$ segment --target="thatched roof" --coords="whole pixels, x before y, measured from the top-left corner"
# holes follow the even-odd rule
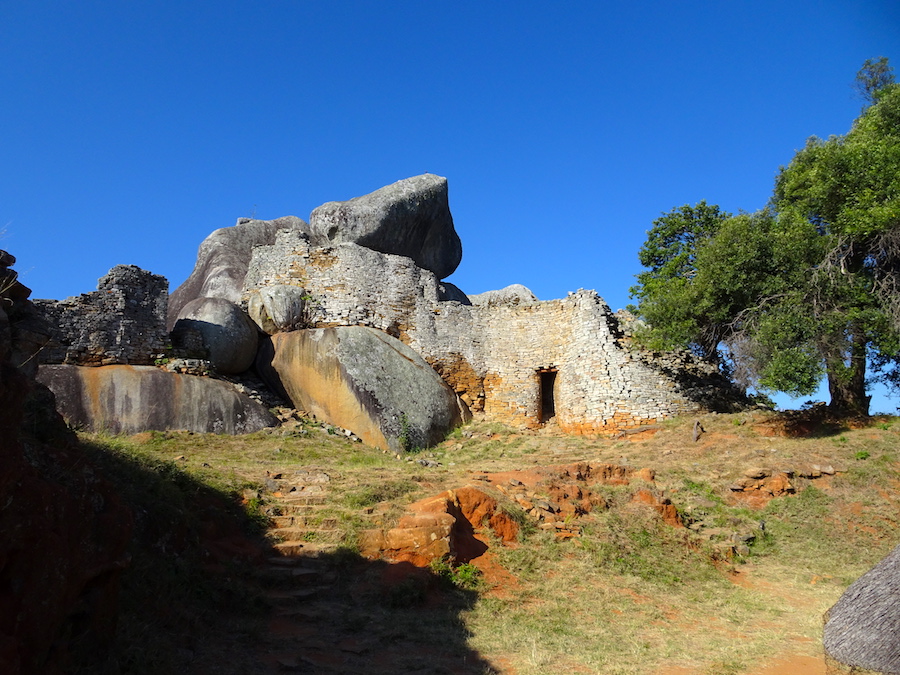
[[[834,659],[848,665],[895,675],[900,675],[900,545],[884,559],[850,586],[826,615],[823,641],[826,652]]]

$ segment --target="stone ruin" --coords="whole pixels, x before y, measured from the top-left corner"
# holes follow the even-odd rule
[[[326,421],[349,429],[371,444],[395,450],[431,444],[452,427],[474,414],[515,427],[536,429],[552,423],[565,432],[584,434],[627,432],[675,415],[710,410],[732,410],[747,405],[746,399],[716,368],[685,353],[646,353],[631,347],[625,316],[615,314],[594,291],[579,290],[562,299],[540,302],[522,285],[470,297],[445,280],[461,261],[462,249],[450,214],[446,179],[428,174],[408,179],[346,202],[331,202],[314,210],[308,223],[292,216],[270,221],[240,219],[234,227],[217,230],[201,244],[194,273],[168,298],[164,279],[130,266],[117,266],[101,282],[97,292],[60,302],[36,301],[57,332],[57,338],[42,352],[42,363],[105,366],[109,364],[147,365],[163,355],[203,355],[219,373],[236,375],[252,368],[273,390]]]
[[[259,327],[266,332],[281,332],[282,308],[275,298],[304,297],[302,310],[289,316],[307,326],[369,326],[392,335],[421,355],[452,388],[471,411],[511,426],[537,429],[553,418],[562,430],[574,433],[600,433],[631,429],[675,415],[699,411],[723,403],[713,400],[731,387],[715,368],[685,353],[654,356],[627,349],[617,317],[595,292],[580,290],[563,299],[540,302],[527,290],[472,301],[428,270],[418,267],[410,258],[382,253],[351,243],[315,247],[301,231],[281,231],[272,245],[254,248],[245,282],[242,301]],[[738,405],[741,397],[730,391],[731,404]]]
[[[164,354],[169,338],[166,323],[168,283],[164,277],[152,274],[133,265],[118,265],[98,281],[98,290],[60,301],[39,299],[33,301],[50,325],[54,327],[53,339],[46,344],[41,355],[41,362],[76,365],[97,366],[120,364],[148,365]]]

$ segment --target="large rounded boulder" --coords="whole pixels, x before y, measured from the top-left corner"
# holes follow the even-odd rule
[[[319,419],[352,431],[368,444],[397,452],[430,446],[440,442],[448,431],[468,419],[468,411],[455,394],[418,354],[395,338],[372,328],[355,326],[301,330],[277,334],[264,339],[257,362],[257,372],[274,388],[282,391],[296,406],[313,414]]]
[[[310,216],[311,244],[321,246],[349,242],[384,253],[405,256],[414,260],[419,267],[432,271],[440,280],[455,272],[462,258],[462,245],[454,226],[449,206],[447,179],[433,174],[425,174],[396,182],[366,195],[342,202],[329,202],[315,209]]]
[[[193,300],[182,309],[172,332],[173,342],[177,345],[193,344],[199,339],[206,351],[209,359],[216,371],[221,374],[236,374],[246,371],[254,362],[258,345],[258,331],[256,326],[242,309],[232,302],[219,298],[204,297]]]
[[[252,290],[248,293],[247,310],[249,316],[262,332],[269,334],[297,329],[306,327],[307,313],[307,304],[310,298],[304,289],[297,286],[282,284],[275,284]]]

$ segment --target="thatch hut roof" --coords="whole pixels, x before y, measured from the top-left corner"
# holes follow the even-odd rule
[[[827,613],[823,641],[826,653],[836,660],[848,665],[894,675],[900,675],[900,545],[884,559],[850,586]]]

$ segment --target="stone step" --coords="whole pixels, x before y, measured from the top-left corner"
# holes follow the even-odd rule
[[[324,505],[327,501],[326,496],[293,496],[289,494],[279,498],[274,503],[311,506],[318,505]]]
[[[317,513],[326,508],[324,504],[309,504],[290,502],[272,502],[265,507],[264,512],[270,517],[285,515],[311,515]]]
[[[313,556],[319,553],[333,551],[337,546],[337,544],[325,544],[321,542],[295,541],[283,541],[272,545],[275,552],[282,556]]]
[[[291,515],[275,515],[271,516],[268,516],[273,528],[284,528],[293,526],[295,522],[295,516]]]
[[[271,528],[266,532],[269,536],[278,538],[283,541],[288,540],[306,540],[314,536],[318,538],[327,537],[331,537],[340,534],[340,530],[332,527],[312,526],[304,526],[301,524],[296,526]]]
[[[270,521],[275,529],[281,529],[295,527],[310,527],[318,529],[335,529],[338,524],[338,519],[334,518],[324,518],[320,520],[308,514],[294,514],[290,515],[270,516]]]
[[[318,596],[329,589],[329,586],[321,585],[288,590],[277,589],[266,593],[265,596],[270,603],[277,608],[278,615],[287,616],[297,612],[298,606],[303,607],[303,603]]]
[[[277,567],[273,566],[260,570],[257,574],[257,578],[262,585],[271,588],[291,588],[300,587],[305,588],[313,584],[320,583],[320,575],[312,574],[309,570],[301,569],[294,569],[287,567]]]

